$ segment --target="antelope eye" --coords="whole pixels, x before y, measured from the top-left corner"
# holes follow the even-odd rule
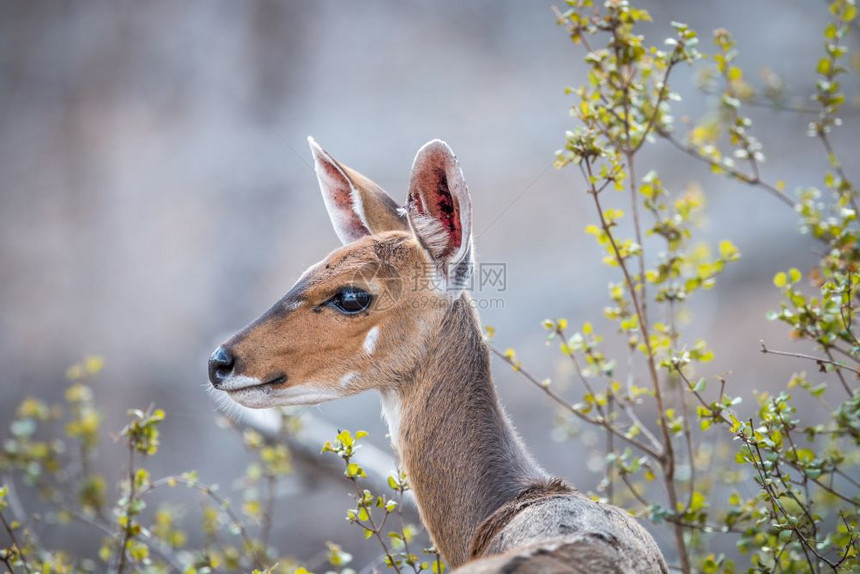
[[[333,306],[342,313],[350,315],[358,313],[367,309],[372,302],[373,298],[371,294],[359,288],[352,286],[348,286],[341,289],[329,302]]]

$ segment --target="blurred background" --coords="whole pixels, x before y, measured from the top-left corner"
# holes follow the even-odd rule
[[[252,1],[122,2],[0,2],[0,286],[0,421],[7,421],[24,395],[60,399],[65,368],[89,353],[104,356],[107,364],[95,390],[112,429],[123,425],[125,409],[153,403],[167,410],[162,451],[150,465],[155,475],[197,468],[202,479],[229,487],[247,462],[237,435],[216,427],[216,408],[206,392],[206,359],[216,344],[271,306],[306,267],[339,245],[320,198],[305,139],[311,134],[335,157],[373,179],[402,202],[414,153],[428,139],[444,138],[459,156],[473,199],[478,261],[506,264],[507,283],[500,306],[482,312],[483,321],[496,327],[498,345],[513,348],[536,375],[567,379],[557,352],[545,347],[541,319],[566,316],[575,326],[588,320],[608,336],[608,350],[621,349],[602,317],[607,282],[616,278],[583,228],[594,219],[577,170],[553,170],[554,151],[563,145],[565,130],[576,128],[563,88],[584,82],[582,52],[556,24],[548,2],[481,0],[459,3],[345,3]],[[791,347],[783,327],[765,320],[765,310],[778,308],[779,294],[770,284],[774,272],[814,262],[813,243],[798,234],[795,214],[762,192],[718,177],[660,143],[645,150],[640,170],[657,169],[672,191],[700,184],[709,202],[703,240],[731,239],[743,253],[714,289],[696,298],[686,339],[705,338],[717,354],[709,374],[727,374],[730,389],[769,388],[808,364],[759,354],[759,339],[776,348]],[[752,84],[764,66],[785,77],[787,92],[803,97],[812,92],[827,4],[808,0],[708,1],[641,1],[655,21],[643,28],[651,45],[671,35],[670,21],[684,21],[699,31],[708,50],[713,28],[732,30]],[[305,560],[318,555],[327,539],[342,543],[363,565],[379,553],[344,521],[348,487],[337,472],[320,481],[299,468],[279,501],[273,540],[283,552]],[[599,481],[601,438],[589,430],[572,442],[559,443],[554,413],[538,392],[496,363],[496,382],[512,418],[542,464],[587,490]],[[797,186],[818,185],[826,157],[805,134],[810,115],[753,108],[754,131],[766,148],[765,178]],[[373,444],[388,449],[376,395],[365,395],[312,409],[312,414],[340,428],[369,430]],[[696,70],[681,67],[672,84],[685,100],[676,106],[676,122],[700,118],[714,102],[695,87]],[[850,174],[857,175],[857,116],[850,116],[834,138]],[[96,551],[101,534],[80,528],[52,531],[59,544]],[[117,470],[121,447],[107,444],[100,465]],[[657,541],[670,548],[669,531],[656,530]]]

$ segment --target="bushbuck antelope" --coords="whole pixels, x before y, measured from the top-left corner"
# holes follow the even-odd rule
[[[254,408],[315,404],[372,389],[379,390],[392,442],[407,473],[425,526],[443,557],[459,572],[667,572],[667,566],[653,538],[631,516],[617,507],[593,501],[560,479],[550,477],[530,457],[500,404],[491,378],[489,353],[467,287],[472,269],[471,202],[459,163],[447,144],[435,139],[422,147],[414,160],[405,209],[400,207],[379,186],[336,160],[309,138],[324,203],[342,246],[308,269],[276,305],[216,349],[208,362],[211,385],[242,405]]]

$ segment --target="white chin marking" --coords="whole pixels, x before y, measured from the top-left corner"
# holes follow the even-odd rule
[[[252,408],[266,408],[280,406],[314,405],[343,396],[341,392],[312,383],[308,383],[286,387],[276,387],[272,385],[259,385],[228,392],[230,398],[241,405]]]
[[[371,355],[375,350],[379,334],[379,326],[375,326],[369,330],[363,344],[363,348],[366,354]]]
[[[233,391],[228,391],[228,396],[237,403],[243,406],[257,409],[271,407],[276,405],[272,402],[271,392],[271,388],[258,387],[249,387]]]
[[[397,450],[399,435],[402,410],[400,397],[396,391],[392,390],[380,390],[381,397],[382,415],[388,424],[389,430],[389,436],[392,444]]]
[[[225,391],[237,391],[246,388],[258,386],[263,382],[260,379],[252,377],[231,375],[224,380],[218,388],[218,390]]]

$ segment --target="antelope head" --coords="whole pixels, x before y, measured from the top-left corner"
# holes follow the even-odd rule
[[[304,272],[292,288],[263,315],[218,347],[209,359],[209,379],[214,387],[242,405],[254,408],[314,404],[372,389],[394,390],[416,372],[438,333],[447,307],[462,295],[471,273],[471,200],[458,162],[448,145],[437,139],[420,148],[413,163],[406,206],[402,208],[375,183],[337,161],[309,138],[322,196],[335,231],[343,245]]]

